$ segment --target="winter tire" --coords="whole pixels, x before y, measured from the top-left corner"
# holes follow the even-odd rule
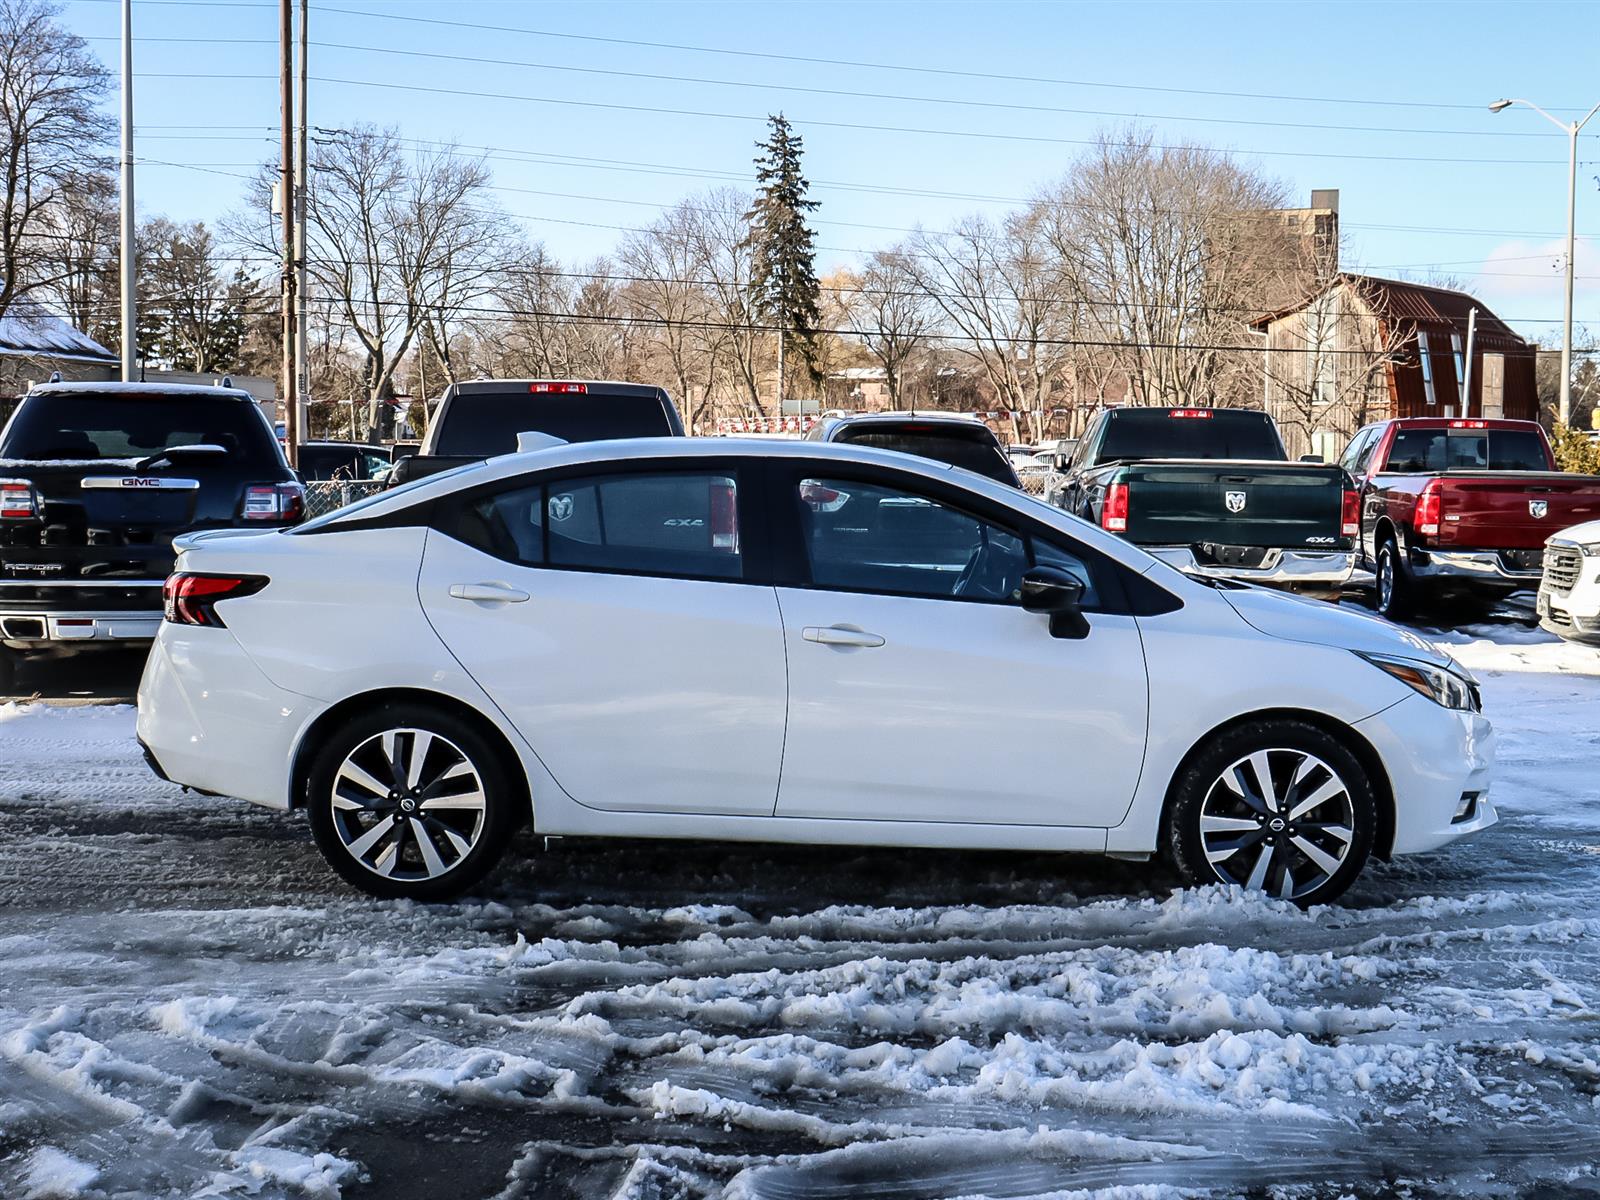
[[[1187,883],[1236,885],[1306,906],[1333,901],[1346,890],[1363,869],[1373,846],[1377,812],[1375,791],[1360,761],[1341,741],[1318,726],[1286,719],[1252,722],[1227,731],[1191,760],[1177,781],[1167,831],[1172,859]]]
[[[419,705],[384,705],[338,728],[318,749],[309,774],[308,809],[316,844],[335,871],[350,884],[377,897],[434,901],[452,899],[482,880],[504,854],[521,799],[493,745],[471,724],[454,715]]]

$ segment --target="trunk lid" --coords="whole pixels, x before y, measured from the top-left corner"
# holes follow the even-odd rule
[[[1454,472],[1439,476],[1438,486],[1441,496],[1440,535],[1430,543],[1442,547],[1538,551],[1549,536],[1565,528],[1600,518],[1600,477],[1574,475],[1556,472]]]
[[[1140,545],[1190,545],[1204,543],[1268,548],[1341,547],[1348,543],[1341,533],[1345,474],[1337,465],[1314,463],[1191,460],[1142,461],[1123,468],[1116,478],[1128,488],[1128,539]]]

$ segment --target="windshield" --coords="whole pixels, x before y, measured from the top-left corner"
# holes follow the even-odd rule
[[[958,429],[944,430],[923,426],[915,429],[888,428],[884,429],[862,427],[843,431],[836,441],[915,455],[973,471],[995,481],[1014,486],[1017,481],[1010,463],[986,431]]]
[[[282,467],[282,460],[270,427],[258,408],[247,402],[198,396],[147,394],[116,396],[87,393],[37,395],[24,402],[0,442],[0,459],[89,461],[141,459],[174,447],[200,444],[223,446],[234,469],[269,470]],[[186,472],[196,464],[185,464]]]
[[[669,436],[674,432],[659,397],[651,395],[582,394],[576,395],[551,394],[531,395],[524,390],[458,393],[450,401],[439,427],[439,437],[433,453],[442,456],[457,455],[494,456],[517,451],[517,434],[524,432],[546,433],[570,443],[640,437]]]
[[[1168,409],[1120,410],[1108,418],[1106,434],[1096,456],[1096,463],[1148,459],[1248,459],[1282,461],[1286,455],[1275,429],[1265,414],[1244,411],[1194,410],[1209,414],[1203,417],[1172,416]]]
[[[1396,436],[1384,470],[1393,473],[1434,473],[1454,470],[1545,471],[1550,469],[1543,441],[1535,430],[1484,430],[1433,428],[1400,429]]]

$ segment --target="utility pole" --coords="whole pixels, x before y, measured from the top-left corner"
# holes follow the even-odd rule
[[[293,87],[293,0],[280,0],[280,55],[281,123],[279,203],[281,212],[282,273],[281,288],[282,350],[281,383],[286,429],[286,449],[290,467],[297,466],[301,431],[295,363],[296,316],[295,309],[296,282],[295,263],[295,153]]]
[[[302,436],[309,433],[309,403],[311,398],[308,339],[309,323],[309,276],[307,256],[306,214],[311,177],[308,153],[308,32],[309,0],[300,0],[299,27],[297,169],[295,200],[295,249],[296,273],[295,364],[296,391]]]
[[[138,373],[135,233],[133,86],[131,0],[122,0],[121,71],[121,167],[120,190],[121,243],[120,247],[121,295],[121,377],[124,382],[136,381]]]

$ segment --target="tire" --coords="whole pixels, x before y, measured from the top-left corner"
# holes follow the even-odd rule
[[[1209,744],[1185,766],[1176,784],[1167,824],[1167,850],[1188,885],[1226,884],[1263,892],[1305,906],[1329,902],[1342,895],[1361,872],[1371,852],[1377,824],[1377,794],[1360,761],[1337,737],[1314,725],[1289,718],[1254,721],[1229,730]],[[1272,784],[1270,792],[1260,784],[1262,763]]]
[[[337,728],[317,750],[310,769],[307,805],[315,843],[334,870],[354,887],[380,898],[440,901],[456,898],[482,880],[503,856],[525,801],[496,748],[474,725],[447,711],[410,703],[384,705]]]
[[[1413,613],[1416,603],[1415,588],[1408,574],[1397,545],[1392,537],[1384,540],[1378,548],[1375,572],[1377,580],[1376,591],[1376,608],[1380,614],[1391,620],[1400,620]]]

